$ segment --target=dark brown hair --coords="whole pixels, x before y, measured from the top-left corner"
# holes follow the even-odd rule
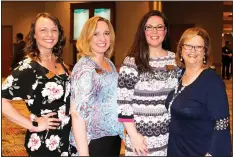
[[[43,12],[45,13],[41,13],[37,14],[36,18],[32,21],[30,30],[27,36],[26,35],[26,40],[25,53],[31,58],[35,60],[35,59],[39,59],[40,61],[40,52],[37,46],[36,39],[34,38],[35,32],[35,25],[37,20],[41,17],[47,18],[53,21],[54,23],[58,28],[59,34],[58,41],[54,47],[53,46],[52,52],[57,58],[57,62],[61,62],[64,60],[62,59],[63,47],[64,47],[66,42],[66,38],[64,37],[64,33],[63,28],[60,24],[59,20],[54,16],[49,13]]]
[[[196,36],[200,36],[203,39],[204,43],[204,54],[206,62],[202,67],[207,68],[205,67],[210,67],[212,64],[211,44],[210,38],[208,34],[204,29],[199,27],[194,27],[196,28],[190,28],[185,31],[182,35],[180,39],[177,47],[176,58],[176,63],[179,67],[184,68],[185,66],[185,65],[184,61],[179,60],[181,59],[182,47],[185,41],[189,40],[194,37]]]
[[[164,23],[167,30],[167,32],[163,42],[162,43],[162,48],[166,50],[168,50],[170,49],[168,36],[168,21],[164,14],[161,12],[157,10],[154,10],[150,11],[143,16],[138,26],[138,27],[134,40],[133,44],[127,54],[127,56],[133,57],[135,58],[135,62],[139,72],[151,71],[151,68],[149,64],[149,57],[150,59],[149,52],[149,48],[148,44],[146,40],[145,33],[145,26],[148,19],[152,16],[156,16],[161,17]]]

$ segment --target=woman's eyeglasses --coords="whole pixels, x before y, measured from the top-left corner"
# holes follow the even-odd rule
[[[194,47],[194,50],[199,52],[203,51],[205,47],[203,46],[197,46],[199,45],[196,46],[187,44],[183,44],[183,46],[182,47],[186,50],[192,50]]]
[[[155,29],[158,31],[164,31],[166,27],[162,25],[154,26],[150,25],[146,25],[148,26],[145,26],[145,30],[148,31],[153,31]]]

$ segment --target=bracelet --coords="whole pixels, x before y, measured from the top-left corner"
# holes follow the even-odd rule
[[[32,122],[35,121],[36,116],[34,114],[30,114],[30,119]]]

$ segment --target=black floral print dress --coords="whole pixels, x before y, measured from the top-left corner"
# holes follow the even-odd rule
[[[29,156],[68,156],[69,139],[69,135],[71,127],[71,119],[69,114],[70,98],[70,78],[67,69],[63,66],[66,72],[65,74],[60,75],[56,75],[41,65],[37,62],[30,59],[31,58],[27,58],[20,62],[18,67],[14,69],[11,75],[8,76],[2,86],[2,97],[11,100],[24,100],[26,104],[29,111],[38,117],[45,115],[51,112],[56,112],[55,118],[59,118],[61,121],[61,125],[54,130],[47,130],[40,132],[31,132],[27,130],[25,138],[25,147]]]

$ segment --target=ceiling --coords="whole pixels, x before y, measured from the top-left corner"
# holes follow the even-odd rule
[[[223,32],[224,34],[228,33],[232,33],[232,21],[233,23],[232,19],[232,15],[233,5],[232,6],[233,2],[231,1],[227,1],[223,2],[224,6],[223,15]]]

